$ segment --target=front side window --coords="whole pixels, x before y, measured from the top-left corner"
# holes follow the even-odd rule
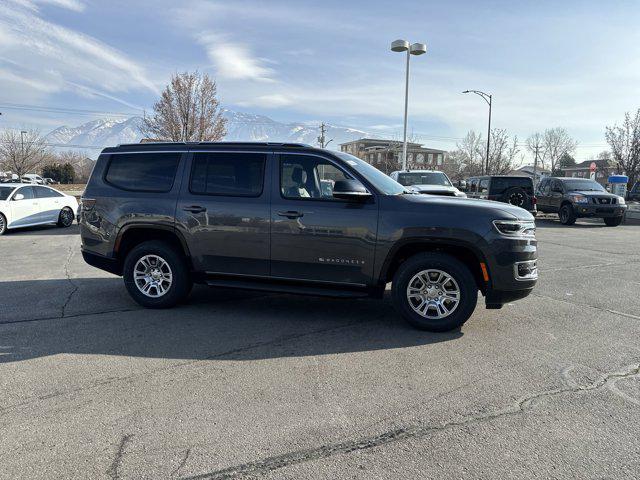
[[[21,187],[16,193],[16,195],[21,194],[24,196],[24,200],[33,199],[35,198],[32,187]],[[14,197],[15,199],[15,194]]]
[[[401,185],[390,177],[371,165],[354,156],[338,152],[333,153],[339,158],[344,161],[382,193],[386,195],[395,195],[405,193],[407,190]]]
[[[145,192],[168,192],[172,188],[181,153],[166,152],[168,153],[117,154],[112,154],[105,177],[106,182],[114,186],[125,190]]]
[[[329,162],[318,157],[299,155],[282,155],[280,163],[280,186],[282,197],[289,199],[304,199],[335,200],[333,196],[333,186],[337,180],[351,179],[352,177]]]
[[[263,190],[266,154],[260,153],[239,153],[216,152],[214,153],[195,153],[193,161],[190,184],[190,192],[196,194],[231,196],[259,197]]]

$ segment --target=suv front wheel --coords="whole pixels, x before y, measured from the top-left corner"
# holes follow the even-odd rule
[[[559,215],[559,219],[561,224],[566,225],[572,225],[576,222],[576,217],[573,208],[570,204],[565,204],[560,208]]]
[[[123,274],[125,285],[132,298],[141,305],[148,308],[169,308],[186,299],[192,287],[192,281],[184,257],[167,243],[159,241],[149,241],[137,245],[127,256],[124,263]]]
[[[410,324],[419,329],[438,332],[452,330],[464,324],[474,311],[477,302],[478,288],[474,277],[465,265],[450,255],[439,253],[423,253],[411,257],[400,265],[394,277],[392,287],[392,296],[395,307]]]

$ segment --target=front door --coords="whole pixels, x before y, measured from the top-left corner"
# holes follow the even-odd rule
[[[265,153],[237,152],[194,152],[187,164],[176,211],[176,227],[185,237],[196,270],[213,274],[229,274],[267,276],[269,272],[270,193],[268,179],[270,155]]]
[[[553,212],[559,212],[560,207],[562,203],[563,197],[563,188],[561,182],[557,180],[553,179],[550,185],[549,206],[549,210]]]
[[[271,275],[279,278],[362,285],[370,283],[373,267],[377,230],[378,204],[374,196],[366,202],[353,202],[337,199],[332,196],[333,183],[337,180],[354,178],[336,163],[324,157],[306,154],[280,154],[276,167],[272,173],[272,187]]]
[[[41,219],[39,203],[31,186],[26,186],[18,189],[14,194],[10,203],[11,213],[11,220],[7,227],[14,227],[31,225],[40,223]],[[16,195],[21,195],[25,198],[16,201]]]

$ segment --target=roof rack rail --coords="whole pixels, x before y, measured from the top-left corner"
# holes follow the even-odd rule
[[[218,142],[176,142],[156,141],[158,142],[128,143],[119,144],[115,147],[147,146],[146,145],[152,146],[183,145],[187,146],[192,145],[208,145],[249,146],[268,146],[313,148],[311,145],[302,143],[280,142],[224,142],[226,141]]]

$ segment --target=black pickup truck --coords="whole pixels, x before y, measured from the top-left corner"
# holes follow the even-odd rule
[[[186,298],[193,284],[341,297],[383,296],[387,284],[392,283],[392,301],[404,318],[416,327],[438,332],[460,327],[475,310],[479,290],[490,309],[529,295],[537,280],[535,224],[532,215],[520,207],[489,201],[415,194],[364,161],[345,153],[318,149],[298,144],[244,143],[154,143],[117,146],[101,151],[81,202],[80,223],[83,256],[87,263],[124,277],[125,286],[137,303],[150,308],[172,307]]]

